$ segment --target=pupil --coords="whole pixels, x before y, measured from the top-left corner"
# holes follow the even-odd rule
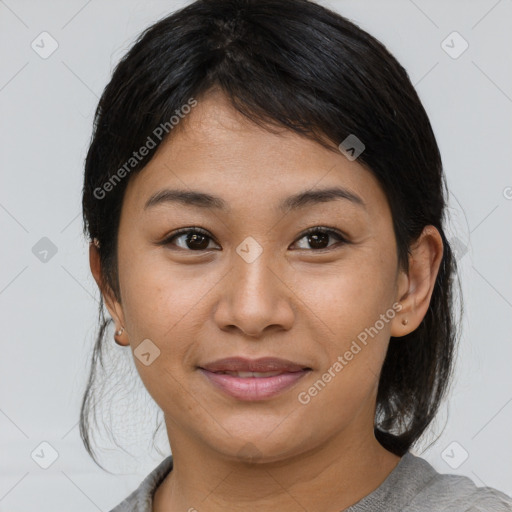
[[[319,247],[318,244],[321,246],[324,242],[327,243],[329,235],[326,233],[323,233],[319,234],[309,235],[309,239],[308,241],[310,245],[314,248],[320,249],[326,247]]]
[[[187,238],[187,244],[193,244],[191,245],[193,246],[188,248],[195,249],[206,249],[208,245],[208,242],[204,243],[206,239],[204,235],[196,233],[191,233]],[[200,243],[195,245],[195,241],[196,242],[202,238],[203,244]]]

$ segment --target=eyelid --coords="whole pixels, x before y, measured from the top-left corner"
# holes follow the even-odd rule
[[[298,240],[305,236],[309,234],[318,232],[322,232],[335,235],[343,239],[347,240],[348,237],[343,234],[339,229],[333,227],[318,225],[307,229],[300,234],[297,238]]]

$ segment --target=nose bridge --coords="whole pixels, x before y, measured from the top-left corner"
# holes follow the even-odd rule
[[[219,327],[236,325],[244,333],[255,336],[262,332],[268,325],[278,325],[282,328],[289,329],[292,325],[294,316],[292,308],[287,297],[286,288],[278,277],[280,265],[276,265],[275,256],[269,249],[262,246],[254,239],[248,237],[233,251],[232,268],[216,313],[216,320]]]
[[[275,270],[270,268],[277,266],[272,264],[272,259],[275,263],[275,254],[271,253],[268,247],[266,249],[252,237],[247,237],[236,249],[236,255],[233,256],[235,286],[238,290],[240,295],[239,299],[257,299],[259,295],[264,294],[266,301],[270,300],[275,290],[279,287],[274,274]]]

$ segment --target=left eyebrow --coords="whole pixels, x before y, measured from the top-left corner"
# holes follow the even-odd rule
[[[193,206],[206,209],[214,209],[221,210],[226,212],[230,210],[228,203],[223,199],[217,196],[198,191],[168,189],[164,189],[152,195],[145,204],[144,210],[155,206],[159,204],[177,202],[184,205]],[[347,200],[366,209],[364,201],[357,195],[347,189],[339,187],[333,187],[325,189],[304,191],[291,196],[282,201],[278,206],[278,211],[295,210],[318,204],[342,199]]]
[[[366,209],[366,206],[362,198],[347,189],[339,187],[334,187],[330,188],[317,190],[309,190],[289,197],[282,202],[279,206],[279,210],[294,210],[308,206],[311,206],[320,203],[343,199],[351,202]]]

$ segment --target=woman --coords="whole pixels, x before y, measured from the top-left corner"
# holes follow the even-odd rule
[[[106,330],[113,320],[117,344],[131,348],[141,381],[164,414],[171,454],[114,511],[285,511],[512,510],[512,500],[498,490],[476,487],[468,477],[438,474],[430,464],[408,451],[433,420],[448,387],[456,338],[452,298],[455,261],[443,229],[446,188],[440,154],[428,117],[404,69],[377,40],[337,14],[307,0],[199,0],[148,28],[118,65],[96,111],[95,130],[86,160],[83,199],[85,230],[90,239],[90,266],[112,320],[102,318],[89,384],[82,406],[81,434],[91,456],[87,418],[92,408],[92,385]]]

